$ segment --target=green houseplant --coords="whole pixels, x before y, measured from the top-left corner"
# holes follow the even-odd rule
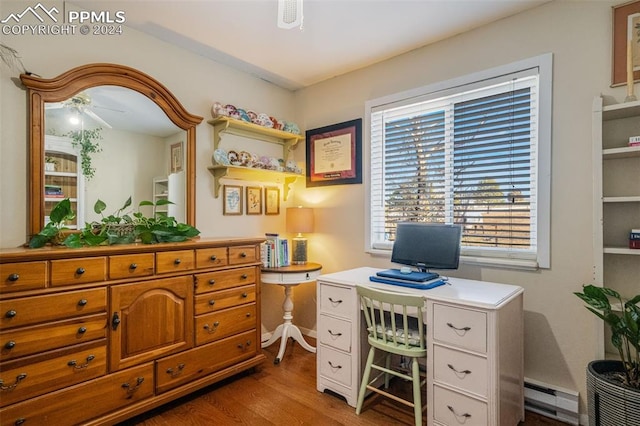
[[[611,342],[618,352],[620,360],[596,360],[589,363],[587,370],[587,398],[590,424],[605,425],[640,424],[640,307],[636,304],[640,303],[640,294],[627,300],[623,299],[619,293],[609,288],[590,285],[585,285],[582,292],[573,293],[587,304],[586,308],[607,324],[611,334]],[[613,306],[612,299],[616,302]]]
[[[62,243],[62,238],[65,231],[70,230],[66,225],[67,222],[71,222],[75,217],[75,213],[72,209],[70,200],[66,198],[57,203],[50,212],[49,221],[38,234],[34,235],[29,242],[29,248],[37,248],[42,247],[48,243],[58,244]]]
[[[102,139],[101,132],[103,128],[99,127],[94,129],[86,129],[70,131],[64,136],[68,136],[71,139],[73,147],[78,148],[80,152],[80,159],[83,175],[88,179],[94,178],[95,173],[95,169],[92,165],[92,155],[102,151],[101,145],[96,141]]]

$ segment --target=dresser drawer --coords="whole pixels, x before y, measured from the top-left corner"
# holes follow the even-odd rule
[[[198,295],[195,299],[195,315],[204,314],[256,301],[256,289],[254,284],[250,285]]]
[[[65,347],[76,344],[106,338],[107,332],[107,314],[103,313],[74,319],[55,322],[33,327],[20,328],[4,332],[0,336],[0,361],[6,361],[23,356]]]
[[[448,425],[481,426],[485,426],[489,424],[488,413],[488,407],[486,403],[458,393],[436,386],[432,390],[434,403],[434,407],[428,407],[432,410],[435,421]]]
[[[256,282],[256,267],[247,267],[221,271],[198,274],[196,276],[196,294],[224,289],[252,284]]]
[[[86,283],[95,282],[100,282],[106,280],[107,264],[106,257],[92,257],[88,258],[78,258],[55,260],[51,260],[51,286],[62,286]]]
[[[35,261],[33,262],[24,262],[0,264],[0,293],[38,289],[46,288],[48,280],[48,263],[45,261]]]
[[[227,247],[217,247],[219,248],[197,249],[196,252],[196,267],[200,269],[204,268],[221,267],[228,265]]]
[[[156,388],[157,392],[161,393],[204,376],[208,375],[226,367],[252,357],[256,355],[259,342],[255,341],[256,335],[255,331],[251,331],[240,334],[178,354],[159,360],[156,364],[156,375],[157,379]]]
[[[346,288],[329,285],[322,283],[320,287],[320,308],[322,312],[337,315],[346,318],[351,318],[353,315],[355,296],[355,288]]]
[[[325,377],[348,387],[352,387],[352,357],[348,354],[323,346],[319,346],[318,349],[321,354],[322,355],[317,357],[317,361],[320,362],[320,374]]]
[[[434,380],[441,382],[477,395],[484,398],[487,398],[488,374],[488,363],[486,358],[440,346],[434,344],[433,363],[433,367]]]
[[[196,345],[200,345],[233,335],[234,334],[256,328],[259,319],[256,318],[256,303],[249,304],[227,309],[196,317]]]
[[[106,288],[101,288],[73,291],[40,296],[29,297],[0,301],[0,329],[27,325],[47,321],[53,321],[83,315],[106,312]]]
[[[153,253],[146,253],[142,254],[124,255],[109,256],[109,275],[110,279],[125,279],[153,275],[154,269],[155,258]]]
[[[346,352],[351,352],[351,322],[320,314],[320,323],[318,327],[319,338],[321,343]]]
[[[487,345],[487,317],[485,312],[438,304],[434,304],[433,315],[433,335],[435,340],[482,353],[486,353]]]
[[[230,265],[235,265],[249,263],[253,263],[259,260],[259,256],[256,252],[256,246],[252,245],[246,246],[239,246],[229,247],[228,252],[229,257],[228,260]]]
[[[154,378],[153,363],[149,363],[93,380],[1,409],[0,414],[3,424],[12,425],[16,424],[35,425],[67,426],[81,424],[88,420],[124,407],[153,396],[154,388]]]
[[[156,270],[158,274],[174,272],[182,272],[195,268],[195,255],[193,250],[180,250],[178,251],[162,252],[156,253]]]
[[[65,355],[52,355],[52,359],[11,368],[11,362],[1,370],[0,377],[4,386],[10,388],[0,390],[0,406],[4,406],[59,389],[106,374],[106,341],[102,341],[102,345],[88,349],[69,350]]]

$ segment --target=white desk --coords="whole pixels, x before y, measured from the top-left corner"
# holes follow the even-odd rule
[[[281,339],[279,351],[274,361],[274,364],[279,364],[283,357],[289,336],[296,341],[306,350],[315,353],[317,349],[310,345],[305,341],[299,328],[293,324],[293,309],[292,288],[300,284],[314,282],[319,275],[322,265],[315,263],[309,263],[302,265],[294,265],[283,267],[267,268],[263,267],[261,271],[261,281],[265,284],[275,284],[283,287],[285,296],[283,304],[283,323],[278,326],[270,338],[260,346],[264,348],[269,346],[279,339]]]
[[[317,297],[318,302],[317,319],[318,338],[317,353],[317,389],[322,392],[328,389],[345,397],[348,404],[355,407],[363,368],[369,347],[356,293],[356,285],[365,285],[390,291],[420,294],[425,297],[428,347],[427,366],[427,421],[429,426],[455,425],[476,426],[496,425],[514,426],[524,419],[523,316],[523,289],[517,286],[453,278],[449,284],[428,290],[419,290],[371,282],[368,278],[379,270],[374,268],[359,268],[318,276]]]

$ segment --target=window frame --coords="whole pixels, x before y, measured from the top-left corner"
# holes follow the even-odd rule
[[[552,67],[553,57],[551,53],[541,55],[444,81],[366,101],[364,135],[368,143],[364,143],[364,157],[367,162],[365,173],[365,252],[375,256],[390,256],[392,244],[387,249],[373,248],[371,218],[371,179],[372,175],[371,162],[371,114],[387,105],[409,104],[418,102],[423,98],[440,96],[490,84],[484,82],[505,76],[537,69],[539,82],[538,91],[538,126],[535,130],[538,134],[538,150],[536,160],[537,196],[536,200],[537,212],[537,220],[536,224],[537,244],[535,258],[505,257],[489,256],[490,250],[463,249],[460,263],[517,269],[531,269],[550,268],[550,225],[551,171],[552,99]]]

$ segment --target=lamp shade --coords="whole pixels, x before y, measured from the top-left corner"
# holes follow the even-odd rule
[[[287,232],[292,233],[309,233],[313,232],[314,224],[314,216],[312,208],[304,207],[290,207],[292,208],[287,208],[286,223]]]

